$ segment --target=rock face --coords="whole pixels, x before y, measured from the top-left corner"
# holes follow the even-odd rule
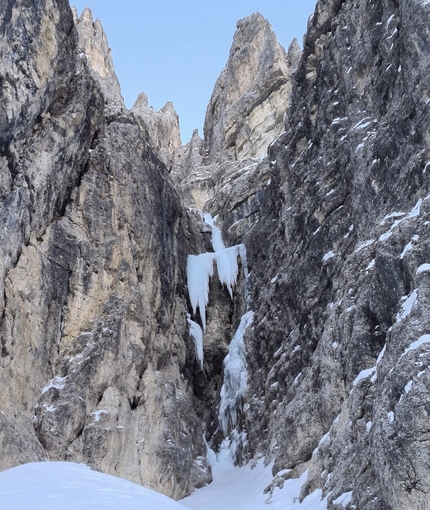
[[[286,112],[290,100],[292,77],[301,54],[297,41],[293,41],[287,54],[279,43],[268,21],[259,12],[239,21],[227,63],[216,83],[206,114],[203,141],[195,131],[190,142],[175,152],[171,173],[185,205],[207,210],[218,215],[224,236],[232,244],[239,242],[242,233],[250,229],[258,219],[258,212],[264,199],[265,188],[270,178],[268,174],[269,164],[266,154],[268,145],[283,131]]]
[[[94,468],[147,485],[178,499],[212,478],[206,459],[202,427],[193,407],[194,345],[188,333],[185,270],[188,252],[205,250],[196,222],[182,207],[165,168],[152,149],[147,127],[140,116],[113,106],[117,93],[106,85],[110,70],[109,54],[101,55],[107,47],[100,25],[92,26],[87,10],[76,27],[67,1],[43,1],[33,4],[7,2],[1,17],[2,97],[1,173],[2,177],[1,306],[1,469],[30,460],[63,459],[85,462]],[[83,24],[94,28],[87,59],[81,52]]]
[[[0,340],[0,469],[42,458],[80,461],[179,498],[211,480],[204,438],[216,449],[226,435],[234,439],[238,463],[263,457],[274,462],[272,490],[308,470],[301,497],[321,488],[328,509],[392,510],[430,508],[429,434],[430,254],[428,228],[430,220],[429,56],[430,4],[416,0],[318,0],[301,52],[295,43],[284,53],[263,16],[255,14],[239,22],[228,62],[217,83],[207,113],[203,141],[196,131],[188,145],[180,146],[179,122],[171,104],[154,113],[143,93],[129,112],[124,108],[104,32],[87,9],[78,21],[65,0],[7,1],[0,13],[0,201]],[[196,362],[195,344],[188,327],[191,311],[186,272],[188,255],[212,251],[210,226],[195,207],[215,215],[227,243],[247,246],[248,280],[243,269],[232,298],[215,273],[209,287],[203,366]],[[237,396],[237,421],[223,428],[218,419],[224,360],[244,312],[253,325],[242,329],[248,376],[246,389]],[[192,319],[202,325],[201,312]]]
[[[258,452],[275,460],[274,472],[288,467],[293,477],[309,468],[308,480],[302,491],[302,497],[320,486],[328,500],[328,508],[343,508],[338,497],[348,494],[346,508],[372,509],[427,508],[430,504],[428,458],[428,338],[429,249],[428,238],[429,207],[428,160],[429,89],[428,30],[429,5],[407,0],[398,2],[373,1],[363,2],[320,1],[311,20],[301,61],[295,76],[286,130],[269,149],[269,160],[276,161],[261,221],[246,239],[251,275],[251,306],[255,310],[254,329],[246,336],[251,376],[243,412],[252,457]]]
[[[79,37],[79,45],[88,61],[90,71],[93,75],[100,86],[104,97],[109,107],[116,108],[124,108],[124,102],[121,93],[120,85],[115,72],[112,58],[106,35],[104,31],[100,20],[93,21],[93,14],[87,6],[82,13],[79,19],[75,8],[73,8],[73,13]]]
[[[172,163],[172,156],[175,150],[181,146],[181,141],[179,123],[179,118],[174,108],[173,103],[169,102],[160,110],[154,111],[153,107],[148,107],[148,99],[145,93],[140,93],[131,111],[143,120],[148,131],[151,141],[151,145],[165,165],[170,170]]]
[[[227,64],[217,81],[207,110],[204,127],[206,149],[208,162],[212,163],[226,160],[235,160],[265,156],[268,144],[282,131],[291,86],[290,73],[291,64],[288,56],[280,45],[268,22],[258,12],[238,22]]]

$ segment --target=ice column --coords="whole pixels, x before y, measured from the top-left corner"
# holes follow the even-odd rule
[[[238,257],[240,257],[245,279],[246,280],[248,275],[246,259],[246,247],[242,244],[226,248],[222,240],[221,232],[215,224],[211,215],[206,214],[203,219],[211,226],[212,232],[212,244],[214,251],[213,253],[204,253],[197,255],[189,255],[187,261],[187,276],[189,295],[194,317],[198,308],[200,313],[203,329],[203,333],[206,329],[206,308],[209,298],[209,283],[214,271],[214,262],[216,263],[218,275],[221,284],[226,286],[231,297],[233,300],[233,290],[236,285],[239,271]],[[190,334],[196,341],[196,327],[190,324]],[[196,343],[196,352],[198,351]]]
[[[246,386],[247,378],[246,360],[243,339],[244,334],[247,328],[252,322],[254,313],[251,310],[242,316],[241,321],[233,339],[230,344],[228,353],[224,361],[224,382],[220,394],[220,404],[218,417],[221,428],[226,437],[229,431],[229,427],[234,428],[237,423],[237,409],[240,405],[243,392]]]

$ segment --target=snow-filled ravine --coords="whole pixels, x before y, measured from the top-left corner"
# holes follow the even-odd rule
[[[275,488],[272,493],[263,494],[265,489],[273,479],[271,465],[265,467],[263,459],[252,468],[249,464],[242,467],[234,466],[229,449],[222,449],[217,456],[212,452],[208,458],[211,462],[214,479],[211,484],[201,489],[196,490],[188,497],[179,502],[191,510],[309,510],[327,510],[327,504],[326,499],[321,499],[321,490],[317,490],[311,494],[300,503],[299,501],[300,491],[307,478],[307,471],[299,478],[285,481],[282,489]]]
[[[301,488],[306,481],[307,471],[298,479],[286,480],[282,487],[265,494],[264,490],[273,480],[271,465],[265,466],[263,459],[254,466],[235,467],[233,461],[238,444],[246,439],[246,433],[236,430],[237,412],[247,380],[247,371],[243,337],[253,318],[253,312],[247,309],[241,319],[224,362],[224,381],[221,389],[218,415],[221,431],[225,437],[219,453],[215,454],[208,446],[207,456],[213,470],[213,483],[196,491],[180,502],[176,502],[165,496],[131,482],[91,470],[86,465],[63,462],[48,462],[32,463],[16,467],[0,473],[0,510],[114,510],[178,510],[186,508],[197,510],[261,510],[265,509],[300,510],[327,510],[326,500],[321,500],[321,490],[317,490],[300,503],[299,498]],[[205,215],[204,219],[212,228],[212,238],[213,252],[189,256],[187,264],[188,287],[194,316],[199,307],[201,326],[189,316],[190,334],[195,341],[196,357],[203,369],[204,358],[203,339],[206,326],[205,311],[209,296],[209,280],[213,275],[215,263],[220,282],[227,287],[232,299],[238,276],[240,259],[246,286],[248,276],[245,245],[241,245],[225,248],[220,232],[210,215]],[[342,495],[342,503],[347,503],[350,493]],[[55,380],[52,384],[63,384]]]

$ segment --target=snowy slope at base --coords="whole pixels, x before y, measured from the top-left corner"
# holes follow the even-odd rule
[[[195,510],[326,510],[327,506],[326,501],[321,501],[321,491],[317,490],[309,496],[300,504],[298,500],[301,487],[306,479],[306,473],[299,479],[285,481],[284,489],[276,489],[273,496],[263,494],[263,490],[272,480],[270,465],[266,468],[261,461],[253,470],[249,465],[241,468],[233,466],[229,452],[225,451],[218,455],[218,461],[213,464],[214,480],[209,486],[195,491],[192,495],[178,503],[163,495],[125,480],[93,471],[84,465],[65,462],[43,462],[26,464],[0,473],[0,510],[167,510],[183,510],[187,508]]]
[[[128,481],[94,471],[82,464],[76,464],[65,462],[42,462],[22,465],[0,473],[0,510],[135,510],[185,510],[182,505],[163,495]]]
[[[218,456],[218,461],[212,465],[214,480],[209,486],[196,490],[188,497],[181,500],[181,504],[193,510],[305,510],[327,510],[327,500],[321,500],[321,490],[317,490],[311,494],[300,504],[298,500],[301,488],[306,480],[307,472],[304,473],[300,479],[293,479],[285,482],[283,489],[275,489],[273,495],[262,493],[268,484],[272,481],[271,466],[265,466],[262,461],[253,469],[248,465],[240,468],[233,466],[229,452],[223,451]]]

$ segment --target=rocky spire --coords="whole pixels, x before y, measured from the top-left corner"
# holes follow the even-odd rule
[[[133,113],[143,120],[151,138],[153,148],[166,167],[170,168],[172,164],[172,153],[181,146],[181,142],[179,122],[179,118],[172,102],[168,102],[159,110],[154,110],[154,108],[148,106],[148,96],[143,92],[138,95],[132,110]]]
[[[238,21],[228,61],[216,83],[207,111],[204,126],[205,144],[208,151],[208,162],[213,163],[223,159],[238,160],[266,154],[267,146],[283,129],[285,112],[291,89],[291,68],[288,55],[279,43],[268,21],[259,12]],[[294,62],[298,58],[294,53]]]
[[[115,72],[113,61],[107,38],[100,20],[93,21],[93,16],[90,9],[86,7],[78,20],[76,10],[74,10],[74,17],[79,36],[79,43],[81,48],[87,59],[92,75],[100,84],[106,102],[111,106],[125,108],[124,101],[122,96],[119,82]]]

